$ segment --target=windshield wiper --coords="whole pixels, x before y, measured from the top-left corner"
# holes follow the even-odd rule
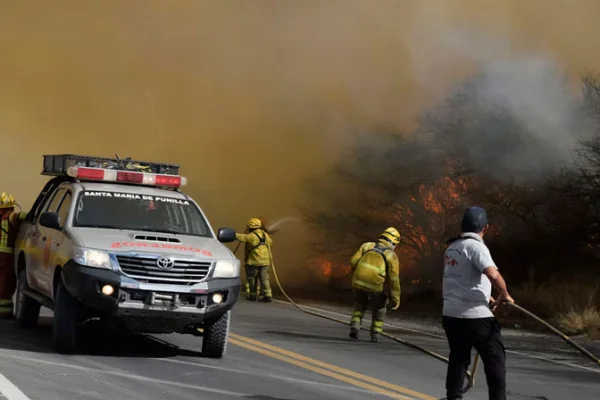
[[[102,228],[107,229],[124,230],[124,228],[122,227],[117,226],[113,225],[97,224],[92,224],[88,225],[78,225],[75,227],[88,228]]]
[[[90,224],[88,225],[77,225],[77,227],[86,228],[114,229],[116,230],[141,231],[152,232],[179,235],[186,235],[189,234],[185,232],[175,231],[164,229],[158,229],[135,227],[126,227],[113,225],[95,224]]]

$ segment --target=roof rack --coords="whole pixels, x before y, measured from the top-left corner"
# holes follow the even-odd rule
[[[69,167],[82,167],[108,169],[120,171],[143,172],[148,173],[168,175],[178,175],[180,166],[172,164],[144,162],[144,161],[133,160],[130,158],[120,159],[117,153],[115,158],[107,158],[68,154],[58,154],[56,155],[43,155],[44,159],[42,175],[55,176],[67,176]]]

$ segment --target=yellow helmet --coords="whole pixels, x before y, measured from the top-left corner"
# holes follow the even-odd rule
[[[0,208],[14,208],[15,206],[15,201],[13,197],[9,194],[8,194],[4,192],[0,195]]]
[[[260,228],[262,225],[262,223],[260,219],[256,218],[252,218],[247,221],[247,226],[249,229],[253,229]]]
[[[395,245],[399,244],[401,236],[397,229],[393,228],[394,227],[389,227],[382,233],[380,237],[385,239],[392,243],[394,245]]]

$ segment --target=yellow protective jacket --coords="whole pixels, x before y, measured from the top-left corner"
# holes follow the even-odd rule
[[[350,261],[352,269],[352,282],[353,288],[371,292],[384,292],[384,284],[387,280],[390,285],[390,296],[393,302],[399,302],[401,290],[399,276],[399,259],[393,250],[391,245],[384,241],[377,242],[378,248],[374,250],[376,243],[372,242],[365,242],[352,257]],[[387,262],[387,272],[386,265],[377,249],[381,249],[384,257]]]
[[[251,232],[242,234],[236,234],[237,240],[245,243],[245,264],[253,266],[271,266],[271,261],[266,243],[268,242],[269,246],[271,246],[273,241],[270,235],[260,228]]]
[[[21,221],[25,219],[28,213],[24,212],[12,212],[10,213],[6,212],[0,214],[0,252],[10,254],[14,253],[14,247],[18,229]]]

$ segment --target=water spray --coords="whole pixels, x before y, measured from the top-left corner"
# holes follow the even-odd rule
[[[300,219],[296,217],[283,217],[278,220],[274,223],[267,227],[266,228],[267,232],[271,233],[272,232],[276,232],[280,226],[287,222],[296,221],[300,222]],[[232,253],[236,254],[241,244],[241,242],[240,241]]]
[[[276,230],[283,224],[287,222],[296,221],[300,222],[300,219],[296,217],[285,217],[280,219],[274,223],[270,225],[267,229],[269,232]]]

